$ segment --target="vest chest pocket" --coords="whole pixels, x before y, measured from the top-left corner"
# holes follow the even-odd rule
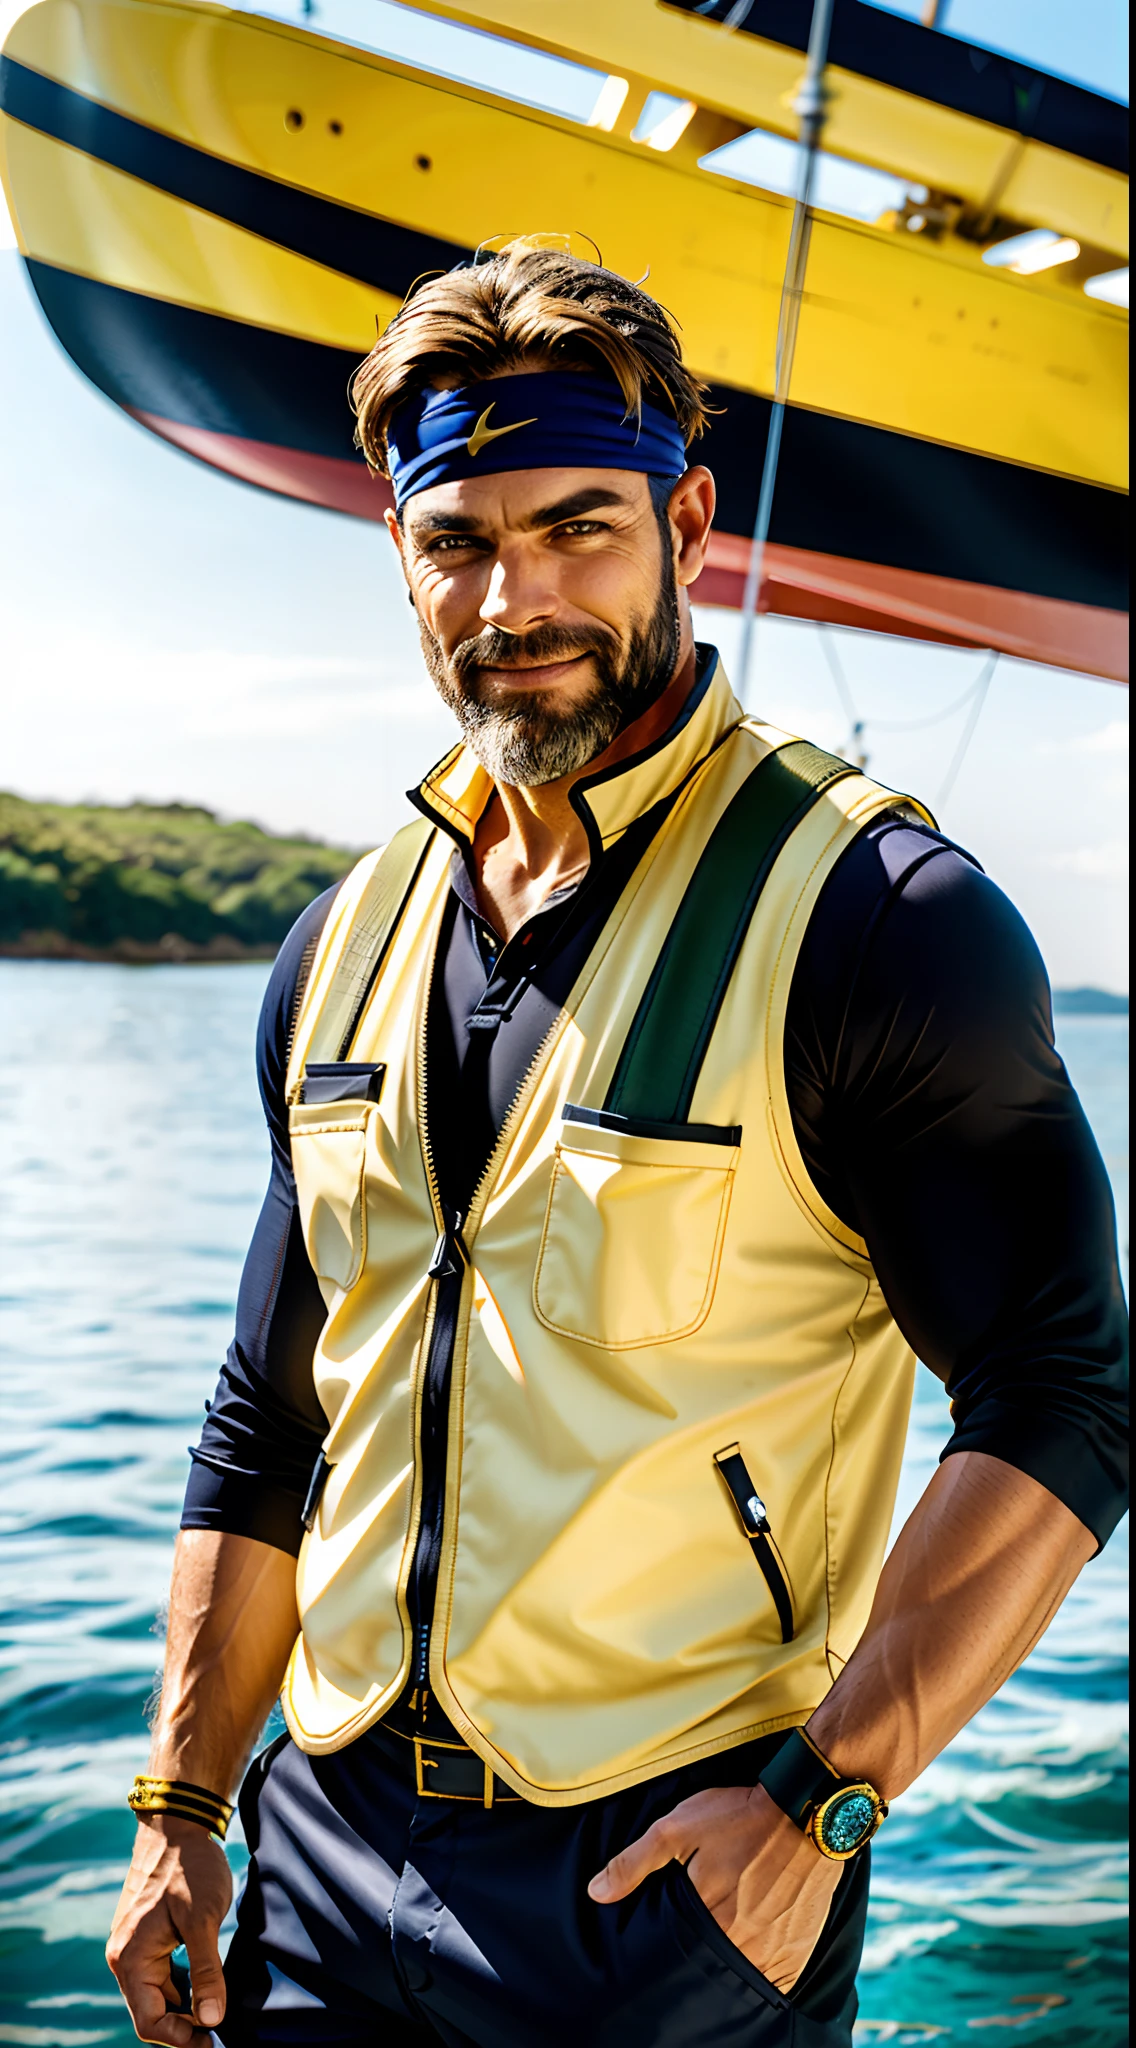
[[[550,1330],[610,1349],[635,1348],[690,1335],[705,1321],[713,1299],[741,1135],[741,1128],[653,1123],[580,1108],[565,1105],[535,1273],[533,1295],[536,1316]]]
[[[303,1235],[313,1269],[319,1278],[347,1290],[356,1283],[366,1258],[365,1158],[368,1125],[377,1103],[357,1098],[298,1102],[291,1105],[289,1123],[292,1156]]]

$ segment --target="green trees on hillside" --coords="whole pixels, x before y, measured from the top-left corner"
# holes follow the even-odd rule
[[[249,822],[222,824],[210,810],[184,805],[77,806],[32,802],[0,792],[0,947],[23,952],[116,951],[126,956],[173,955],[207,950],[219,958],[248,949],[272,951],[308,902],[347,872],[355,857],[350,851],[307,840],[275,837]]]

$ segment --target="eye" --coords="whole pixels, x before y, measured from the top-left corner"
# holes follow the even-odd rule
[[[427,543],[423,552],[429,555],[476,549],[481,545],[474,537],[460,534],[438,536]]]
[[[554,538],[585,536],[608,533],[610,529],[606,522],[584,519],[577,519],[563,524],[554,530]]]

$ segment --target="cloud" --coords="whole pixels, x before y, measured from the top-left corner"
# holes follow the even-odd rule
[[[1079,737],[1071,741],[1069,750],[1089,754],[1126,755],[1129,744],[1129,721],[1118,719],[1091,733]]]
[[[21,693],[22,715],[41,721],[45,699],[53,698],[56,710],[85,712],[96,699],[105,714],[161,715],[165,727],[187,736],[233,739],[255,734],[277,737],[304,732],[340,718],[383,724],[429,722],[437,707],[434,693],[423,673],[410,674],[405,658],[314,653],[286,654],[218,646],[194,649],[149,647],[66,631],[32,648],[26,621],[0,617],[0,639],[33,684]]]
[[[1064,755],[1070,753],[1096,755],[1127,756],[1129,744],[1129,720],[1116,719],[1093,731],[1066,739],[1046,739],[1039,742],[1035,751],[1049,755]]]
[[[139,656],[127,664],[134,677],[157,678],[171,699],[183,706],[179,723],[186,734],[232,739],[270,732],[274,738],[310,732],[317,721],[324,730],[346,720],[354,725],[418,724],[435,710],[435,698],[426,678],[407,679],[403,665],[373,658],[308,655],[291,656],[217,649]]]
[[[1094,845],[1081,847],[1049,856],[1045,864],[1049,869],[1070,874],[1082,879],[1109,882],[1121,882],[1127,880],[1129,861],[1127,841],[1120,837]]]

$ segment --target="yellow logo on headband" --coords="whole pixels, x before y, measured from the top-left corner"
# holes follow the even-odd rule
[[[496,403],[492,402],[481,415],[472,434],[466,443],[468,455],[473,459],[494,439],[513,432],[526,425],[538,423],[536,417],[495,429],[488,427],[487,422]]]

